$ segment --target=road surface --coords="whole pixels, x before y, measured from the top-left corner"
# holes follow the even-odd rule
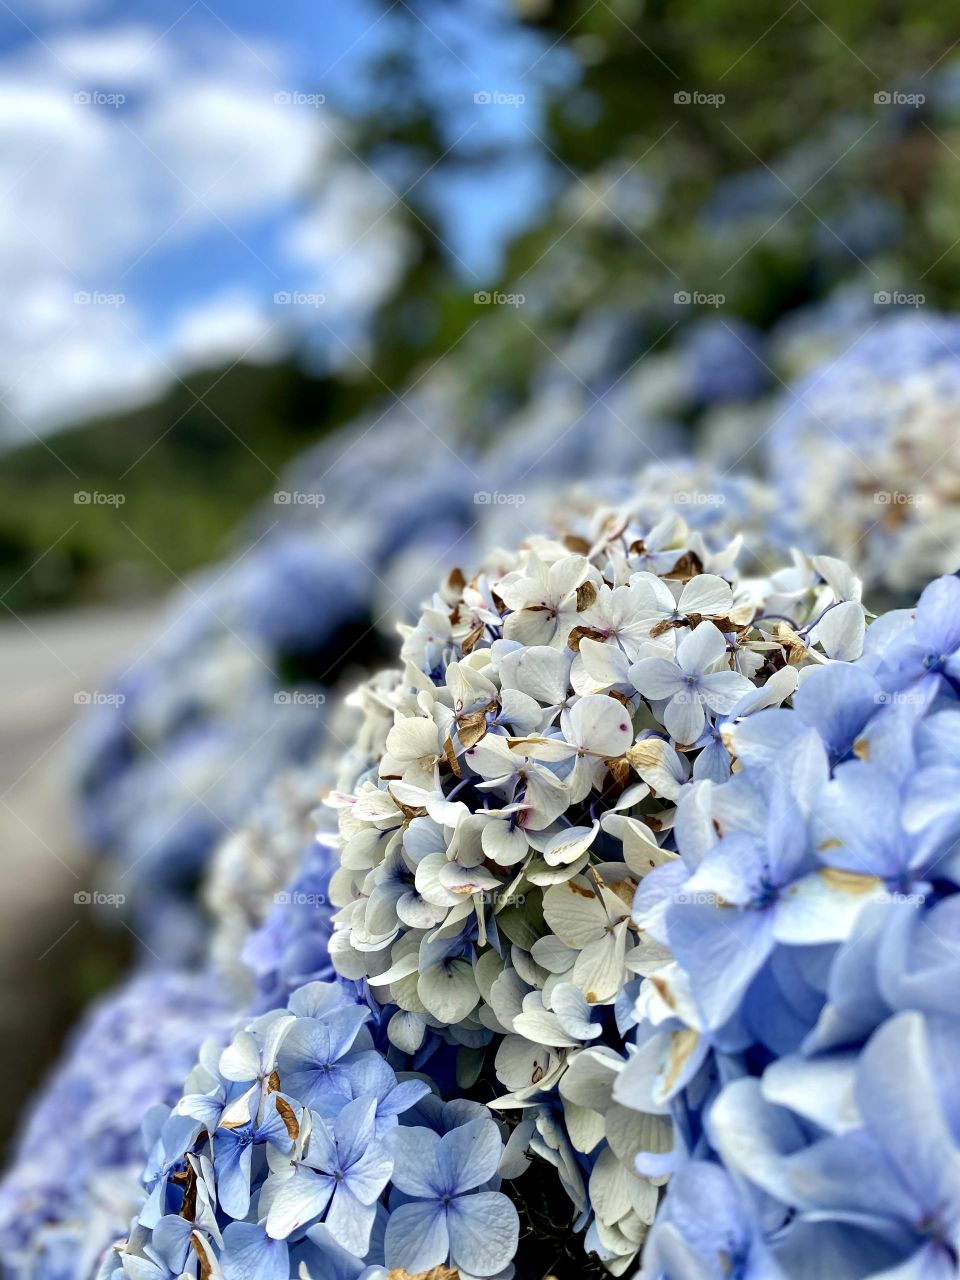
[[[0,1148],[4,1144],[24,1099],[35,1089],[74,1015],[80,966],[90,963],[90,940],[94,927],[89,911],[74,903],[74,894],[88,887],[89,867],[74,833],[69,789],[70,759],[78,718],[85,709],[74,700],[77,692],[104,689],[108,672],[144,644],[158,611],[142,606],[129,609],[87,609],[20,618],[8,612],[0,618],[0,1042],[12,1049],[16,1069],[8,1075],[9,1096],[0,1097]]]

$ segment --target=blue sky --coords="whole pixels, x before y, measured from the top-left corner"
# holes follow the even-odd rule
[[[568,55],[512,21],[508,0],[419,8],[426,20],[401,21],[401,10],[367,0],[288,0],[271,6],[247,0],[139,0],[135,7],[106,0],[7,0],[0,8],[0,226],[0,268],[10,283],[0,318],[0,439],[16,440],[152,396],[193,366],[233,358],[272,359],[305,330],[334,363],[365,359],[365,322],[404,267],[409,248],[395,200],[412,183],[438,219],[444,251],[465,285],[475,289],[496,282],[505,242],[534,218],[555,189],[557,175],[542,141],[544,93],[576,74]],[[504,159],[480,174],[465,165],[374,174],[351,151],[351,116],[362,110],[398,111],[369,69],[400,38],[418,54],[418,82],[437,106],[444,142],[455,159],[495,145]]]

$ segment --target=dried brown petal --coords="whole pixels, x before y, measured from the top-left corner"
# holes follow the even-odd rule
[[[630,781],[632,774],[630,763],[626,756],[607,759],[607,774],[611,780],[612,788],[617,792],[622,791]]]
[[[296,1141],[299,1135],[299,1124],[294,1111],[290,1104],[281,1096],[277,1096],[276,1101],[277,1110],[291,1139]]]
[[[462,776],[462,772],[453,746],[451,737],[448,735],[443,746],[443,751],[444,757],[451,770],[458,778]]]
[[[193,1232],[190,1238],[190,1243],[199,1261],[199,1280],[211,1280],[213,1273],[212,1266],[209,1256],[203,1246],[201,1239]]]
[[[596,587],[592,581],[587,580],[578,587],[576,593],[576,604],[577,612],[582,612],[593,604],[597,597],[597,591]]]
[[[179,1216],[189,1221],[194,1221],[196,1217],[197,1184],[196,1172],[191,1164],[187,1164],[185,1169],[172,1176],[171,1181],[178,1183],[183,1185],[183,1201],[179,1212]]]
[[[572,552],[577,554],[588,555],[591,549],[591,544],[583,538],[572,534],[566,534],[563,539],[563,545]]]
[[[659,622],[651,629],[650,634],[651,638],[657,638],[671,629],[677,629],[690,625],[688,619],[664,619]]]
[[[399,801],[388,787],[388,791],[401,814],[406,825],[415,818],[419,817],[426,816],[427,812],[426,807],[418,807],[407,805]]]
[[[626,708],[632,711],[633,707],[631,698],[619,691],[610,689],[606,691],[606,695],[614,699]]]
[[[606,633],[595,628],[576,626],[571,631],[567,639],[567,646],[578,653],[582,638],[590,638],[602,642],[607,639]]]
[[[459,741],[464,748],[468,749],[476,745],[485,735],[487,731],[486,717],[488,712],[496,712],[499,704],[494,700],[476,711],[457,717]]]
[[[471,631],[461,644],[461,649],[464,654],[470,654],[474,649],[484,633],[484,624],[481,623]]]
[[[781,643],[786,651],[788,665],[799,665],[808,658],[808,650],[798,633],[785,623],[781,622],[777,625],[776,634],[777,640]]]
[[[695,552],[689,551],[680,556],[678,552],[678,559],[670,571],[661,575],[665,579],[685,582],[703,573],[703,562]]]

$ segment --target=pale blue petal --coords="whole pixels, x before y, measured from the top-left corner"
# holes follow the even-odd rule
[[[425,1203],[411,1203],[400,1206],[391,1215],[385,1234],[385,1262],[388,1269],[402,1269],[414,1275],[445,1263],[449,1255],[450,1243],[447,1226],[447,1216],[443,1208],[433,1200]]]
[[[340,1246],[359,1257],[364,1257],[369,1249],[370,1236],[376,1212],[375,1203],[364,1204],[353,1195],[349,1186],[343,1183],[337,1186],[325,1218],[325,1222],[333,1238]]]
[[[684,675],[675,663],[659,658],[648,658],[633,664],[630,669],[630,678],[638,692],[655,701],[669,699],[679,690],[687,687]]]
[[[221,1130],[214,1137],[214,1158],[217,1177],[217,1189],[219,1202],[224,1212],[233,1218],[242,1219],[249,1209],[251,1172],[253,1148],[251,1144],[246,1144]]]
[[[472,1275],[484,1277],[495,1275],[511,1262],[516,1252],[519,1235],[519,1218],[515,1205],[501,1192],[481,1192],[473,1195],[459,1197],[450,1203],[447,1215],[451,1260],[453,1264]]]
[[[482,1185],[494,1176],[502,1156],[503,1144],[498,1127],[492,1119],[476,1119],[447,1133],[440,1141],[437,1164],[444,1193],[458,1195]]]
[[[394,1159],[393,1184],[400,1191],[409,1195],[433,1198],[442,1194],[438,1165],[440,1137],[435,1131],[425,1128],[404,1126],[389,1133],[389,1147]]]
[[[733,1015],[751,981],[769,955],[773,945],[773,912],[689,903],[672,907],[667,914],[670,943],[683,968],[690,974],[696,999],[709,1027],[717,1028]]]
[[[261,1226],[252,1223],[234,1222],[227,1226],[223,1233],[224,1248],[220,1260],[225,1280],[288,1280],[290,1275],[288,1246],[284,1240],[271,1240]]]

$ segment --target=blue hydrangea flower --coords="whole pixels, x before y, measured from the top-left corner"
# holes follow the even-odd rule
[[[413,1199],[393,1209],[386,1231],[385,1248],[387,1265],[415,1274],[448,1263],[475,1276],[493,1276],[506,1267],[515,1254],[519,1232],[519,1218],[514,1204],[499,1191],[476,1191],[494,1179],[503,1153],[502,1139],[493,1120],[480,1118],[458,1126],[442,1136],[430,1129],[403,1127],[394,1131],[392,1149],[394,1158],[393,1187]]]
[[[674,1126],[673,1177],[644,1253],[644,1278],[667,1280],[724,1273],[795,1278],[954,1275],[960,1250],[960,1134],[956,1064],[960,1057],[960,991],[955,941],[960,898],[956,780],[960,756],[960,705],[951,678],[935,660],[947,653],[960,612],[954,579],[933,583],[915,617],[883,628],[858,669],[835,666],[802,679],[792,709],[763,712],[729,729],[741,771],[724,784],[694,783],[684,798],[676,827],[681,861],[651,872],[638,891],[636,908],[674,959],[641,984],[631,1017],[635,1022],[634,1054],[614,1067],[613,1097],[630,1110],[669,1110]],[[683,892],[701,884],[716,897],[693,906],[703,917],[697,926],[685,924]],[[782,872],[757,888],[754,870],[759,842]],[[656,1168],[654,1147],[640,1161]],[[716,926],[722,918],[733,927],[723,936]]]
[[[314,1111],[310,1113],[310,1123],[293,1163],[274,1160],[263,1193],[262,1207],[266,1212],[266,1232],[272,1239],[285,1239],[300,1226],[322,1218],[335,1241],[361,1258],[368,1251],[378,1198],[389,1181],[393,1167],[391,1160],[375,1141],[376,1104],[374,1099],[360,1098],[347,1102],[334,1120],[326,1121]]]

